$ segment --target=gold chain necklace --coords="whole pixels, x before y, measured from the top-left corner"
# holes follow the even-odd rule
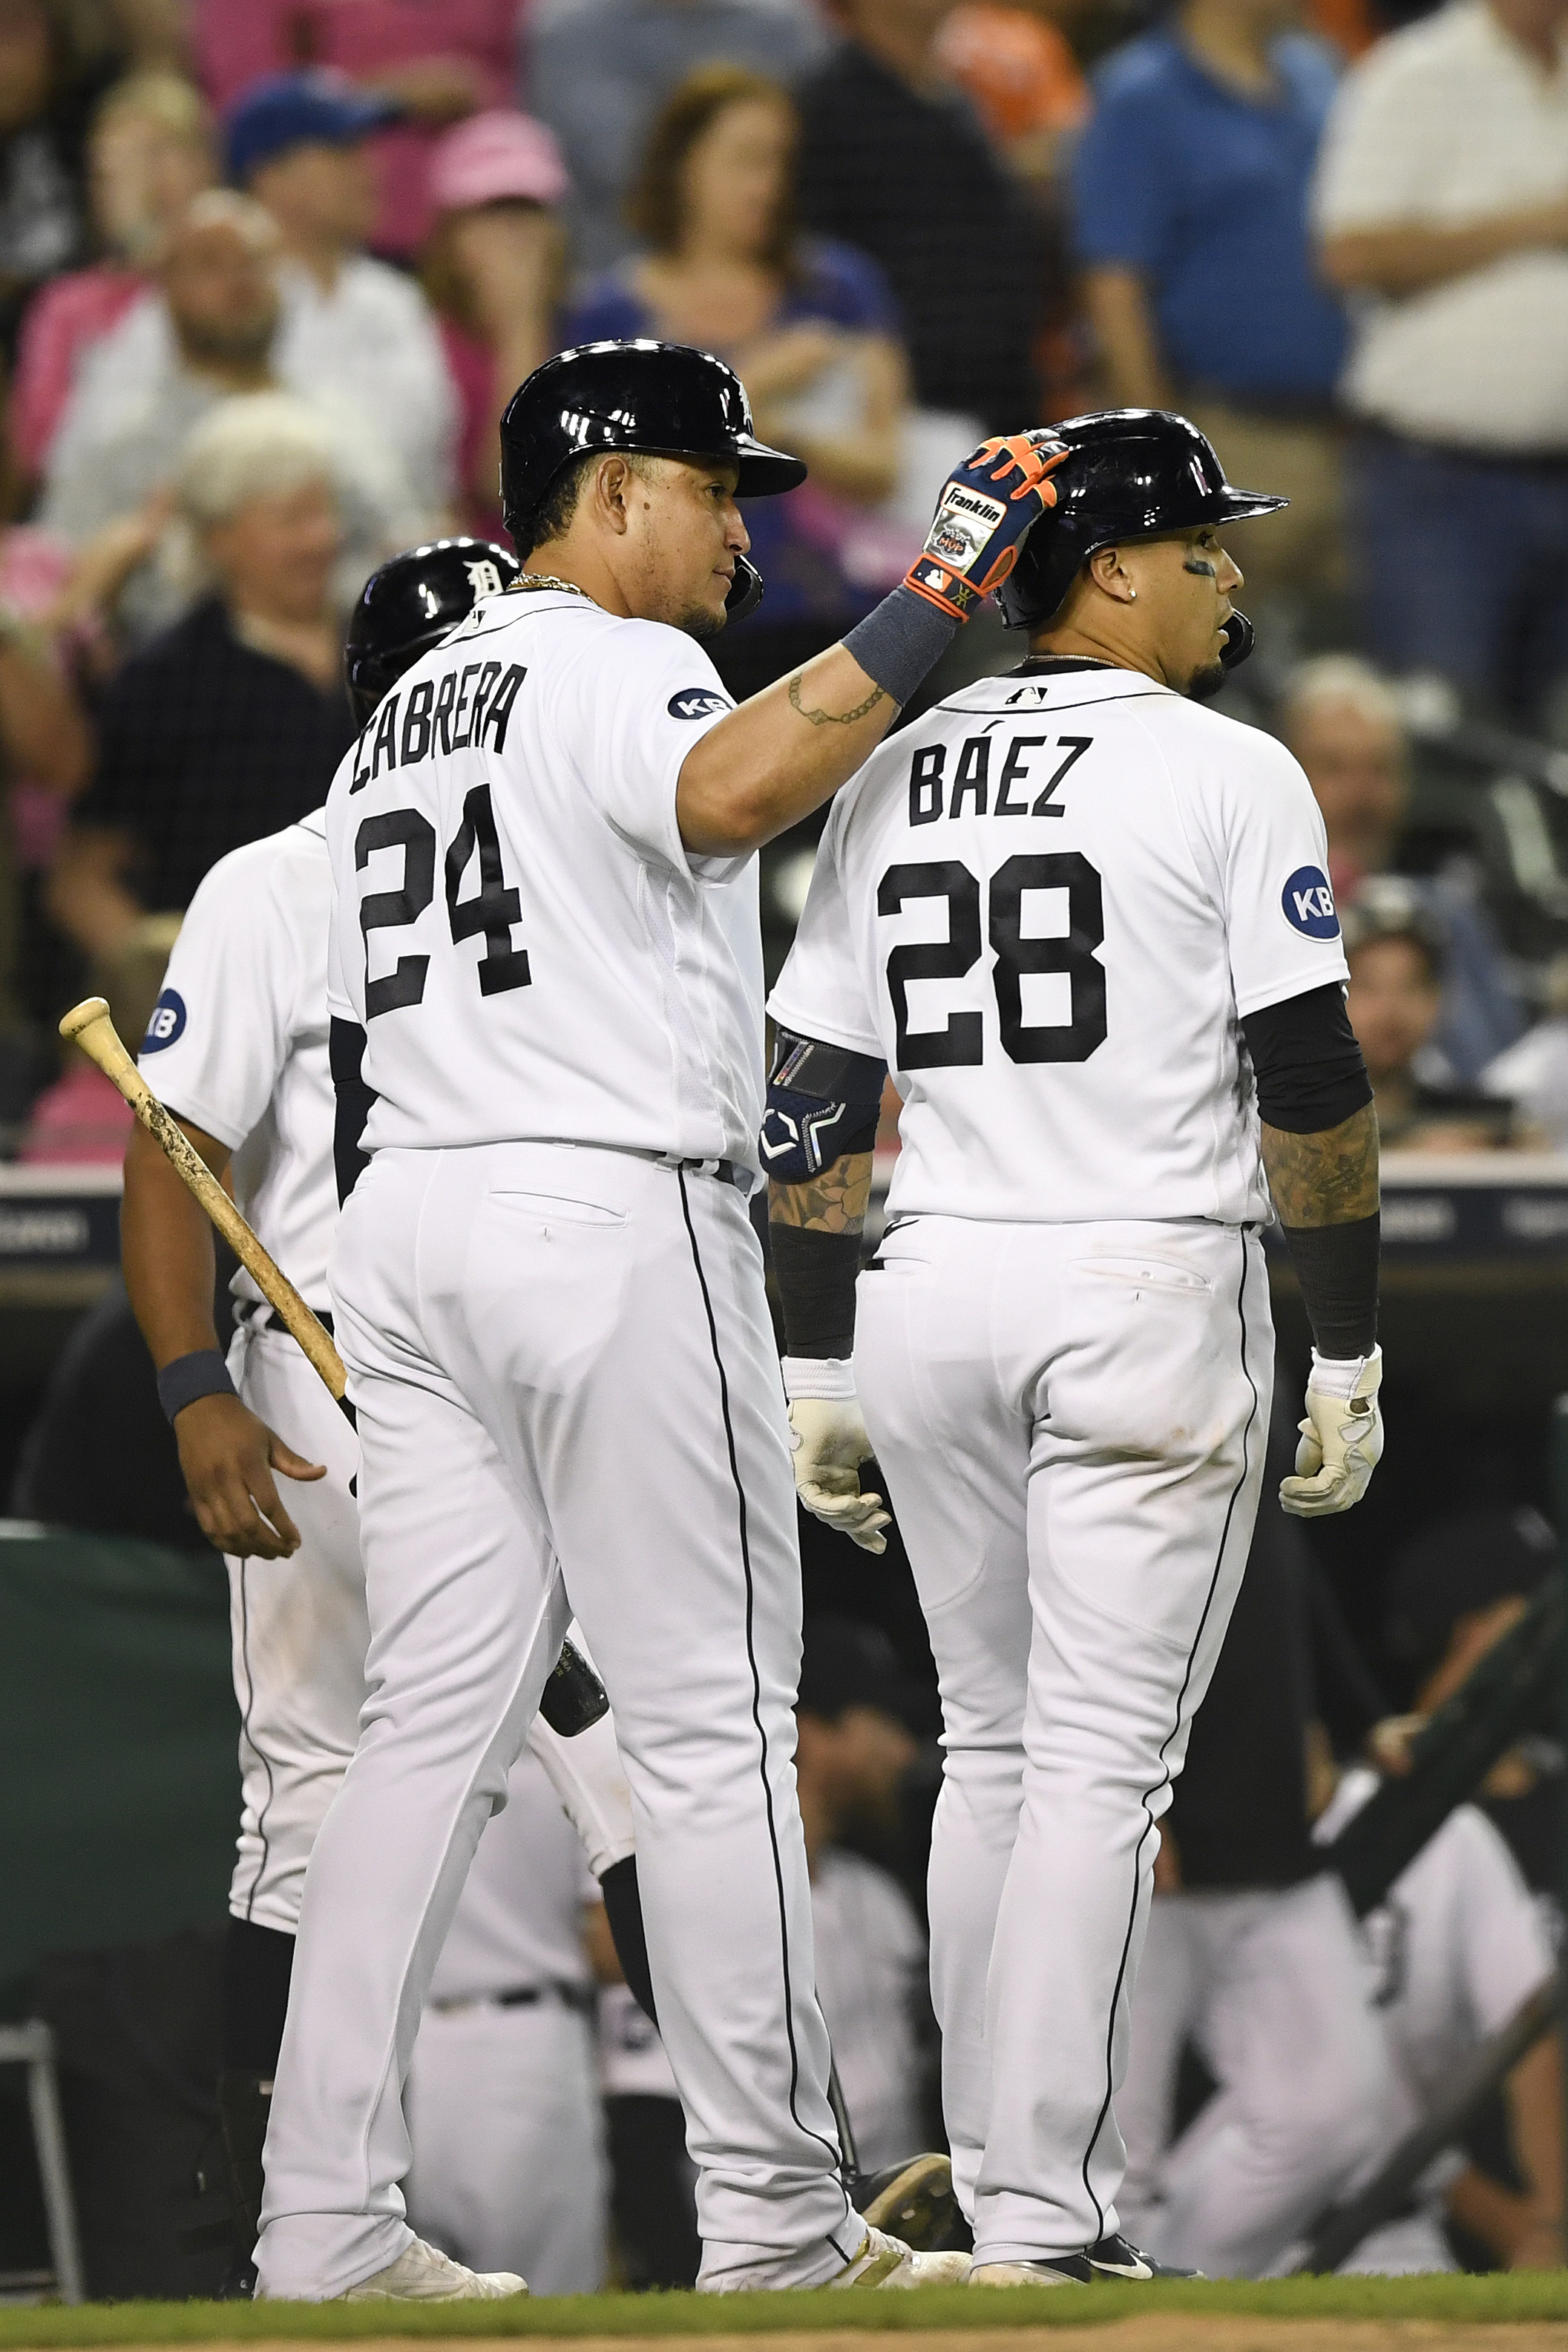
[[[536,591],[552,591],[569,593],[589,602],[595,601],[580,586],[552,575],[545,575],[524,572],[508,584],[505,593]]]

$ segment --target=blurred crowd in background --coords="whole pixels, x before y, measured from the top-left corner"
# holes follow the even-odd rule
[[[750,693],[839,636],[904,573],[947,465],[981,436],[1115,404],[1178,406],[1211,434],[1233,480],[1290,496],[1288,512],[1234,534],[1260,649],[1221,706],[1285,738],[1322,806],[1351,969],[1350,1013],[1372,1073],[1385,1150],[1568,1152],[1568,0],[0,0],[0,1150],[30,1164],[118,1162],[130,1114],[95,1069],[54,1045],[57,1013],[91,989],[140,1036],[183,908],[215,859],[317,807],[353,730],[340,677],[342,622],[365,573],[391,551],[454,530],[498,538],[497,421],[514,386],[552,351],[593,338],[657,335],[716,349],[743,373],[762,435],[807,457],[810,482],[747,515],[767,600],[716,649],[731,690]],[[1354,1811],[1365,1742],[1434,1704],[1523,1609],[1550,1561],[1542,1525],[1500,1473],[1455,1543],[1440,1528],[1376,1525],[1379,1568],[1346,1628],[1322,1559],[1268,1510],[1243,1609],[1173,1814],[1133,2089],[1129,2224],[1180,2261],[1267,2270],[1551,1962],[1537,1893],[1556,1869],[1539,1766],[1521,1751],[1388,1914],[1380,1946],[1325,1919],[1311,1824]],[[830,2021],[868,2164],[934,2129],[917,1886],[935,1754],[932,1690],[851,1618],[914,1611],[884,1592],[809,1642],[800,1761]],[[1416,2201],[1387,2264],[1563,2261],[1554,2043],[1516,2070],[1497,2135]],[[695,2268],[679,2110],[651,2027],[612,1990],[599,2003],[620,2277],[671,2284]],[[586,2124],[593,2228],[522,2263],[537,2284],[594,2284],[603,2268],[604,2153]],[[415,2078],[416,2220],[470,2261],[515,2263],[445,2210]],[[803,899],[813,827],[766,853],[763,909],[775,969]],[[592,1960],[569,1926],[545,1967],[569,2037],[591,2035]],[[1021,654],[988,614],[965,631],[932,692]],[[39,1425],[18,1507],[57,1517],[71,1465]],[[860,1577],[807,1528],[807,1599],[834,1611]],[[581,1892],[570,1850],[530,1865],[572,1922]],[[1199,2053],[1207,2105],[1177,2075],[1182,2051]],[[93,1376],[83,1340],[55,1398]]]
[[[85,1065],[58,1068],[51,1016],[95,983],[136,1031],[180,911],[215,857],[318,804],[349,732],[337,669],[344,606],[383,554],[453,528],[498,535],[496,422],[514,385],[555,348],[601,336],[660,335],[717,349],[743,373],[762,432],[807,456],[810,482],[749,517],[768,600],[718,650],[731,688],[749,692],[836,637],[903,573],[946,465],[979,435],[1114,404],[1180,405],[1213,435],[1234,479],[1290,495],[1288,513],[1235,534],[1264,651],[1233,706],[1290,739],[1325,807],[1336,885],[1354,919],[1354,1009],[1391,1144],[1450,1150],[1539,1144],[1568,1137],[1568,84],[1559,0],[5,0],[0,8],[0,349],[5,388],[0,548],[0,733],[6,779],[0,894],[0,1142],[31,1161],[117,1157],[123,1113]],[[801,843],[771,854],[767,897],[776,959],[799,906]],[[991,617],[969,632],[939,682],[1012,658]]]

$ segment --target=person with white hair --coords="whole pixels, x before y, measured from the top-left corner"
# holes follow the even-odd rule
[[[1287,681],[1278,711],[1278,730],[1306,772],[1328,829],[1328,874],[1341,907],[1371,880],[1406,870],[1401,863],[1412,785],[1409,738],[1398,693],[1387,678],[1359,656],[1330,653],[1301,663]],[[1500,944],[1467,875],[1451,869],[1408,878],[1413,896],[1441,935],[1445,979],[1441,1013],[1424,1053],[1422,1077],[1446,1088],[1472,1087],[1487,1065],[1520,1034],[1523,1016],[1504,974]]]
[[[13,452],[29,481],[39,476],[81,367],[92,349],[149,288],[148,270],[159,255],[171,223],[216,175],[210,121],[202,94],[178,73],[157,70],[131,74],[111,86],[95,111],[87,143],[88,179],[99,257],[51,279],[31,301],[23,319],[6,419]]]
[[[183,908],[207,869],[231,849],[276,831],[318,806],[355,729],[343,687],[336,579],[343,543],[332,435],[319,415],[287,394],[261,393],[224,402],[190,434],[173,490],[172,567],[183,595],[195,599],[184,618],[123,665],[104,699],[98,770],[62,842],[49,882],[49,911],[89,954],[110,951],[147,912]]]
[[[75,546],[85,547],[110,526],[140,514],[146,528],[124,535],[126,581],[116,614],[132,643],[142,644],[184,611],[187,601],[166,564],[147,560],[160,549],[170,489],[193,432],[224,400],[278,388],[283,366],[277,226],[260,205],[232,191],[213,188],[194,197],[169,234],[153,289],[140,299],[85,361],[48,456],[39,521]],[[385,436],[340,393],[296,380],[286,387],[313,409],[329,432],[343,542],[353,577],[348,593],[394,548],[417,539],[441,521],[441,497],[419,494]]]

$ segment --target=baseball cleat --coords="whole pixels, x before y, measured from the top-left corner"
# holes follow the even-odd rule
[[[334,2299],[350,2303],[382,2301],[437,2302],[504,2298],[528,2294],[527,2283],[521,2276],[507,2273],[478,2273],[415,2237],[393,2263]]]
[[[1202,2278],[1202,2272],[1163,2263],[1138,2249],[1118,2233],[1103,2238],[1077,2253],[1056,2255],[1034,2260],[974,2263],[968,2284],[977,2286],[1056,2285],[1069,2284],[1091,2284],[1103,2277],[1134,2281]]]
[[[963,2224],[953,2189],[951,2162],[947,2155],[929,2152],[865,2176],[852,2184],[855,2205],[869,2227],[894,2235],[916,2251],[950,2249]]]
[[[967,2284],[971,2260],[967,2253],[915,2252],[901,2240],[876,2229],[869,2229],[856,2256],[826,2284],[832,2289],[852,2288],[904,2289]]]

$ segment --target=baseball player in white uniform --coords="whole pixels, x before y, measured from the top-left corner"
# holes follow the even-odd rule
[[[1030,630],[1030,660],[954,695],[875,753],[832,807],[795,945],[769,1003],[779,1028],[765,1138],[801,1499],[876,1544],[881,1500],[859,1493],[856,1464],[874,1450],[896,1507],[940,1671],[946,1753],[930,1866],[932,1965],[956,2189],[974,2219],[976,2284],[1155,2274],[1118,2231],[1115,2200],[1124,2158],[1113,2111],[1163,1812],[1220,1643],[1251,1537],[1270,1394],[1272,1339],[1259,1227],[1281,1214],[1317,1339],[1289,1509],[1338,1511],[1357,1499],[1378,1455],[1376,1129],[1364,1068],[1347,1022],[1322,825],[1303,773],[1278,742],[1198,707],[1251,637],[1229,600],[1241,577],[1218,538],[1224,522],[1282,502],[1231,488],[1204,436],[1166,412],[1119,411],[1063,425],[1056,503],[1000,592],[1005,616]],[[855,1293],[854,1276],[883,1066],[904,1098],[887,1231]]]
[[[1556,1960],[1552,1934],[1503,1838],[1479,1806],[1461,1804],[1451,1812],[1362,1926],[1376,1976],[1375,2000],[1396,2066],[1397,2084],[1380,2118],[1385,2154],[1438,2103],[1479,2043],[1505,2025],[1550,1975]],[[1554,2036],[1528,2053],[1510,2075],[1507,2091],[1515,2156],[1526,2186],[1514,2206],[1520,2228],[1510,2266],[1558,2268],[1562,2258],[1563,2155],[1560,2063]],[[1342,2268],[1395,2274],[1458,2268],[1442,2226],[1445,2197],[1452,2197],[1463,2220],[1466,2194],[1454,2187],[1467,2169],[1458,2151],[1448,2151],[1425,2176],[1416,2210],[1375,2229]],[[1359,1767],[1346,1772],[1313,1834],[1330,1845],[1376,1790],[1377,1774]],[[1500,2190],[1488,2204],[1513,2202]]]
[[[241,1717],[242,1813],[225,1969],[225,2068],[219,2103],[234,2177],[242,2261],[256,2238],[262,2138],[284,2019],[306,1864],[323,1815],[353,1751],[364,1694],[368,1625],[353,1482],[360,1464],[353,1432],[243,1268],[234,1279],[237,1327],[226,1365],[214,1346],[211,1228],[154,1143],[137,1128],[128,1150],[122,1228],[127,1286],[156,1364],[199,1522],[229,1559],[235,1692]],[[268,1250],[329,1325],[326,1263],[338,1214],[326,981],[330,877],[320,813],[222,859],[200,886],[183,923],[141,1051],[141,1068],[213,1168],[231,1172],[235,1198]],[[612,1722],[607,1715],[570,1739],[537,1717],[529,1738],[572,1819],[620,1923],[633,1837]],[[375,576],[393,592],[392,620],[373,613],[385,658],[407,662],[420,635],[439,636],[472,605],[476,586],[497,585],[517,568],[503,550],[465,541],[412,551]],[[273,1472],[291,1481],[286,1506]]]
[[[593,345],[547,362],[517,394],[502,427],[503,509],[529,572],[408,673],[338,774],[327,807],[334,883],[332,1013],[364,1030],[370,1163],[340,1217],[329,1282],[358,1422],[371,1646],[361,1742],[313,1850],[267,2151],[259,2292],[304,2298],[416,2292],[425,2253],[407,2226],[399,2184],[410,2154],[399,2094],[432,1969],[485,1821],[525,1737],[568,1617],[580,1614],[610,1695],[632,1800],[653,1986],[697,2167],[705,2287],[916,2284],[962,2273],[965,2257],[922,2255],[867,2227],[844,2190],[827,2093],[828,2041],[813,1990],[808,1880],[790,1763],[800,1603],[789,1447],[758,1244],[747,1213],[762,1105],[761,964],[752,850],[826,798],[857,766],[1049,500],[1049,455],[1030,437],[990,445],[954,475],[928,552],[850,641],[735,710],[700,647],[755,581],[737,499],[793,486],[804,467],[756,441],[740,383],[716,360],[676,346]]]
[[[608,2183],[591,1979],[584,1932],[584,1906],[599,1899],[579,1842],[537,1756],[526,1749],[510,1774],[507,1806],[487,1827],[437,1965],[414,2051],[407,2094],[413,2158],[407,2194],[413,2224],[426,2240],[474,2270],[526,2275],[532,2293],[552,2295],[596,2291],[605,2283]]]

